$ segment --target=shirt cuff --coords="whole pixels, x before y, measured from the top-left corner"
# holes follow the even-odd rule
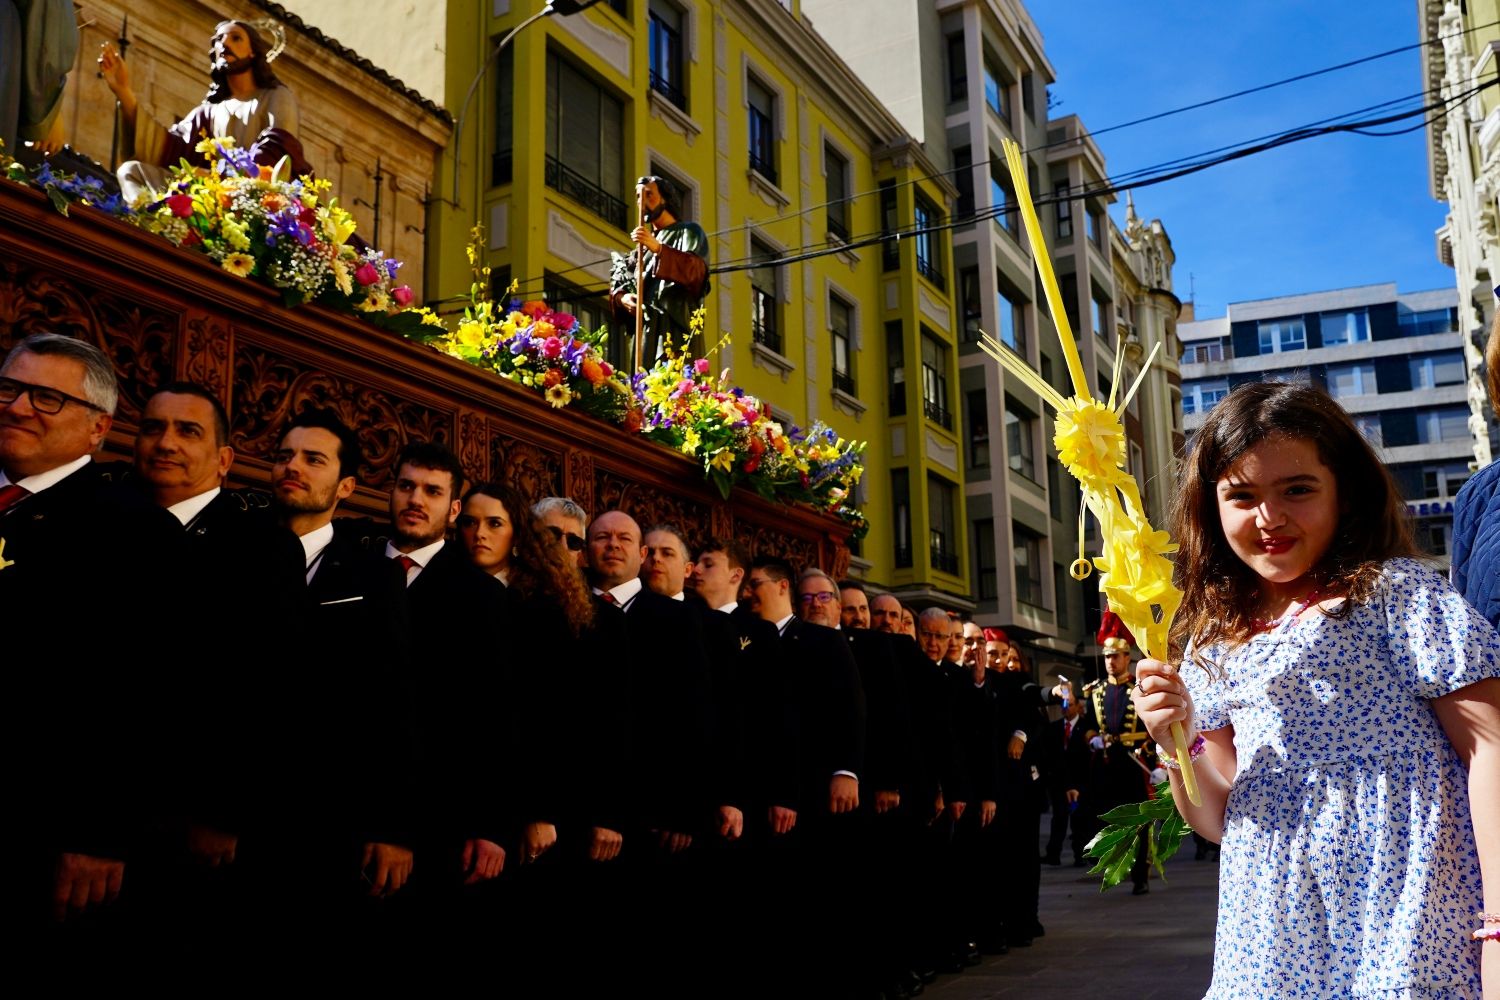
[[[1027,743],[1027,734],[1022,730],[1017,729],[1012,733],[1012,737],[1020,739],[1023,743]]]
[[[857,782],[858,780],[857,775],[850,771],[844,770],[841,770],[834,772],[833,777],[838,777],[842,776],[851,778]]]

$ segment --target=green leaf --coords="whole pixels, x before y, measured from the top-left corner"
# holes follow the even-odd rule
[[[69,216],[69,201],[65,193],[60,190],[57,186],[50,184],[46,186],[46,190],[53,206],[59,213],[65,217]]]
[[[1159,848],[1162,859],[1175,857],[1183,839],[1191,829],[1186,822],[1179,817],[1173,817],[1163,822],[1159,835],[1160,843]],[[1159,863],[1158,867],[1162,872],[1162,877],[1165,882],[1166,876]]]
[[[1118,806],[1098,817],[1107,824],[1127,824],[1140,825],[1143,821],[1142,808],[1143,802]]]
[[[1135,834],[1140,826],[1110,826],[1105,828],[1091,840],[1085,849],[1086,855],[1092,858],[1103,857],[1119,843]]]

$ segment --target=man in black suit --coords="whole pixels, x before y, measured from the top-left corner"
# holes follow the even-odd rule
[[[158,732],[162,691],[150,689],[152,672],[124,669],[118,645],[169,606],[173,615],[191,615],[180,605],[180,529],[169,514],[109,478],[91,459],[111,427],[118,392],[112,363],[97,347],[56,334],[35,334],[16,345],[0,367],[0,603],[4,624],[0,632],[10,684],[5,757],[13,763],[8,788],[8,856],[16,873],[5,907],[11,926],[27,936],[44,928],[48,919],[77,918],[120,894],[130,854],[159,800],[155,780],[159,764],[147,742]]]
[[[698,615],[683,603],[645,588],[640,576],[645,551],[638,523],[627,513],[614,509],[596,517],[586,535],[589,575],[597,596],[625,612],[629,640],[628,669],[630,684],[631,779],[635,793],[633,829],[625,833],[624,857],[638,898],[650,900],[649,911],[628,930],[638,937],[633,958],[659,974],[684,977],[666,984],[671,988],[690,981],[701,971],[690,964],[701,957],[695,935],[703,928],[682,922],[689,896],[688,868],[671,862],[692,846],[695,833],[701,836],[715,804],[708,767],[710,739],[709,672]],[[673,933],[662,931],[670,923]]]
[[[402,889],[413,867],[414,759],[405,670],[410,639],[401,569],[349,536],[336,533],[332,521],[338,503],[353,493],[362,456],[357,436],[330,410],[310,410],[296,416],[283,433],[272,457],[273,515],[297,536],[303,551],[305,585],[299,619],[280,631],[289,650],[266,665],[267,684],[282,695],[264,708],[259,806],[252,829],[242,838],[241,863],[255,863],[262,918],[288,922],[294,932],[311,934],[326,926],[326,913],[358,912],[355,893],[385,898]]]
[[[187,560],[184,576],[195,592],[211,595],[216,614],[209,608],[178,630],[180,672],[171,682],[182,710],[174,713],[172,735],[177,747],[165,763],[177,782],[171,794],[173,820],[164,826],[158,860],[163,891],[154,901],[159,919],[176,933],[212,941],[222,930],[222,918],[238,908],[239,881],[231,868],[247,815],[250,777],[257,765],[253,754],[261,702],[247,693],[261,675],[261,651],[247,644],[219,642],[224,630],[233,620],[264,627],[296,617],[304,563],[296,537],[271,519],[265,494],[229,492],[222,485],[235,457],[229,442],[228,417],[216,395],[192,382],[174,382],[159,389],[145,402],[135,445],[134,468],[139,483],[181,524]]]
[[[1082,722],[1084,704],[1076,698],[1070,698],[1064,702],[1063,717],[1049,723],[1047,733],[1042,745],[1038,764],[1047,788],[1052,815],[1049,835],[1042,863],[1060,866],[1063,841],[1069,834],[1071,817],[1079,799],[1079,791],[1085,781],[1091,757],[1087,728]],[[1071,842],[1075,866],[1084,862],[1083,849],[1085,845],[1079,838],[1079,829],[1073,828]]]
[[[429,912],[423,923],[440,924],[456,916],[459,886],[471,886],[498,876],[507,861],[503,844],[512,832],[517,720],[506,667],[505,642],[480,642],[485,654],[476,658],[473,627],[499,638],[513,633],[505,586],[471,562],[460,544],[446,540],[461,511],[462,465],[450,449],[436,442],[409,442],[397,456],[395,481],[389,497],[390,535],[381,555],[402,567],[412,633],[424,653],[421,665],[406,675],[413,694],[416,733],[420,749],[419,772],[424,870],[415,876],[414,886]]]
[[[838,583],[841,603],[840,623],[846,629],[871,629],[871,613],[868,595],[862,584],[853,580],[845,580]]]

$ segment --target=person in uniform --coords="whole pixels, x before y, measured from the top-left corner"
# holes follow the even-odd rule
[[[1083,723],[1091,747],[1086,775],[1080,769],[1069,775],[1069,787],[1080,791],[1080,802],[1075,815],[1075,825],[1081,826],[1079,841],[1086,844],[1104,824],[1098,817],[1121,805],[1142,801],[1149,796],[1149,775],[1133,752],[1149,739],[1145,726],[1138,720],[1131,695],[1134,682],[1131,673],[1133,637],[1115,613],[1105,610],[1097,637],[1105,658],[1106,679],[1092,682],[1083,688]],[[1148,893],[1148,848],[1143,829],[1132,874],[1134,896]]]

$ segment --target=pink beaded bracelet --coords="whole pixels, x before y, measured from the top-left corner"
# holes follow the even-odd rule
[[[1169,754],[1161,745],[1157,744],[1157,755],[1162,766],[1174,770],[1180,770],[1180,766],[1177,762],[1174,754]],[[1189,748],[1188,755],[1190,761],[1196,760],[1206,750],[1206,741],[1204,736],[1200,733]]]
[[[1493,941],[1500,940],[1500,927],[1486,927],[1472,932],[1472,939],[1480,941],[1484,941],[1488,940]]]

